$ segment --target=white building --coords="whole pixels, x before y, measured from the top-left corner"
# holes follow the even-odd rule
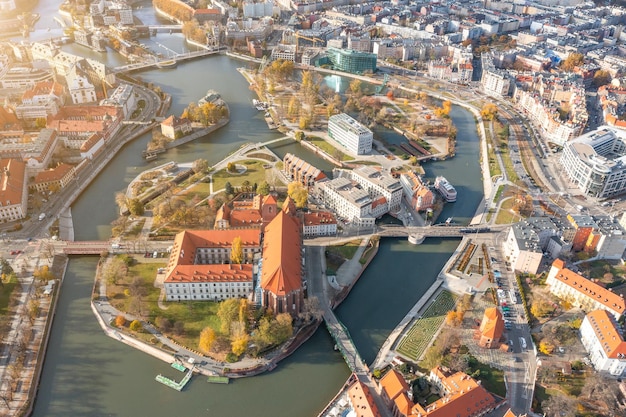
[[[95,102],[97,98],[95,87],[87,78],[75,72],[73,75],[67,77],[69,94],[70,94],[73,104],[86,104]]]
[[[268,16],[272,16],[274,13],[274,4],[273,0],[265,0],[257,1],[251,0],[247,0],[243,2],[243,14],[244,18],[256,18]]]
[[[502,247],[503,252],[511,264],[513,270],[533,274],[537,273],[543,258],[543,253],[548,246],[550,238],[559,235],[559,227],[553,221],[546,217],[532,217],[519,222],[511,226]]]
[[[121,83],[110,95],[108,98],[101,101],[101,105],[110,105],[122,107],[123,117],[128,118],[136,108],[136,99],[134,91],[133,86],[129,84]]]
[[[360,155],[369,153],[372,149],[373,135],[372,131],[367,128],[345,113],[334,115],[329,118],[328,125],[328,133],[330,137],[346,148],[351,152]]]
[[[368,193],[362,189],[354,187],[349,179],[341,177],[319,184],[319,194],[323,202],[336,213],[338,217],[357,226],[366,227],[372,227],[375,223],[375,218],[372,212],[372,199]]]
[[[281,59],[287,61],[295,62],[296,58],[296,45],[278,45],[272,49],[271,60],[274,61]]]
[[[618,326],[614,318],[610,314],[603,310],[596,310],[587,314],[584,319],[580,328],[581,342],[589,354],[589,357],[595,369],[600,372],[607,372],[612,375],[619,377],[625,375],[626,367],[626,343],[623,339]]]
[[[303,213],[302,219],[303,237],[310,238],[320,236],[335,236],[337,233],[337,222],[332,213],[325,211],[317,211],[313,212],[307,212]]]
[[[399,208],[402,197],[402,187],[399,179],[394,178],[390,175],[383,173],[379,170],[370,166],[362,166],[352,171],[352,180],[356,182],[374,198],[381,196],[385,197],[390,210]]]
[[[249,297],[253,290],[254,267],[253,263],[261,251],[261,233],[258,229],[238,229],[187,231],[179,233],[176,237],[172,248],[164,282],[164,286],[167,301],[196,300],[217,301],[233,298]],[[233,240],[240,237],[243,254],[243,262],[239,264],[232,264],[230,257]]]
[[[563,260],[557,258],[553,263],[547,278],[546,283],[551,293],[570,302],[576,306],[588,312],[596,310],[605,310],[618,321],[626,309],[626,304],[624,300],[621,296],[582,276],[566,268]]]
[[[60,108],[64,103],[64,89],[62,85],[54,81],[38,82],[33,88],[24,92],[22,96],[22,104],[16,106],[15,110],[16,116],[20,119],[45,119],[51,115],[53,116],[57,114]]]
[[[609,126],[602,126],[595,130],[587,133],[565,144],[560,161],[566,176],[586,195],[598,198],[609,198],[622,194],[626,191],[626,132]]]

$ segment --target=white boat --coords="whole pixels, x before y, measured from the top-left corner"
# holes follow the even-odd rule
[[[446,202],[455,202],[457,198],[457,193],[455,188],[448,182],[446,178],[442,176],[438,176],[435,180],[434,186],[436,190],[440,193]]]

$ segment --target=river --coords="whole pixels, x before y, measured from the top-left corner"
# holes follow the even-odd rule
[[[293,355],[268,374],[235,381],[228,385],[212,385],[197,376],[181,394],[154,381],[158,372],[178,377],[168,365],[104,336],[90,310],[89,304],[96,258],[71,258],[60,297],[35,409],[33,416],[141,416],[170,417],[174,415],[197,416],[315,416],[335,394],[349,375],[349,371],[338,353],[332,350],[333,343],[323,327]],[[198,100],[208,88],[218,90],[231,107],[231,123],[208,137],[163,154],[157,161],[146,162],[139,156],[150,138],[147,134],[125,147],[72,206],[76,239],[84,240],[109,238],[110,223],[116,216],[114,194],[124,189],[131,179],[144,169],[171,160],[187,163],[201,157],[214,163],[246,142],[264,142],[279,136],[269,131],[260,114],[251,106],[252,94],[247,84],[235,68],[246,64],[221,56],[179,65],[176,70],[156,70],[140,74],[142,79],[156,83],[173,96],[172,113],[179,114],[189,102]],[[364,358],[370,363],[384,339],[430,284],[458,243],[454,240],[428,240],[420,246],[412,246],[401,240],[385,239],[376,258],[339,310],[338,315],[346,324]],[[428,176],[443,174],[458,188],[460,201],[446,208],[443,215],[463,219],[470,218],[481,196],[478,142],[470,113],[454,106],[451,116],[455,123],[471,123],[473,127],[457,126],[459,133],[457,155],[453,160],[426,165]],[[287,152],[297,153],[322,169],[329,170],[331,166],[292,142],[274,149],[281,156]],[[43,16],[31,38],[46,37],[46,23],[54,14],[54,1],[41,1],[36,11]],[[176,50],[176,35],[160,34],[155,41]],[[102,57],[111,65],[119,65],[114,53]],[[80,54],[84,49],[77,45],[68,45],[63,48]],[[152,15],[142,7],[142,21]]]

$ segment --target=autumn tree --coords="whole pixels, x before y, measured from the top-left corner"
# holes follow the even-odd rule
[[[210,327],[205,327],[201,332],[199,342],[199,349],[204,353],[209,353],[216,339],[216,334],[214,330]]]
[[[239,264],[243,263],[244,257],[243,255],[242,240],[240,236],[238,236],[233,239],[231,246],[230,260],[232,264]]]
[[[247,334],[243,333],[234,338],[231,343],[232,353],[240,357],[247,349],[250,338]]]
[[[561,62],[560,67],[563,71],[573,71],[575,67],[581,66],[584,62],[584,55],[581,53],[570,53],[566,59]]]
[[[306,206],[308,198],[308,190],[300,183],[295,181],[288,184],[288,193],[289,197],[293,200],[297,208],[307,207]]]
[[[303,139],[304,141],[305,136],[304,132],[299,130],[299,131],[296,132],[294,137],[296,141],[301,142]]]
[[[124,327],[126,324],[126,318],[122,315],[117,315],[115,319],[115,325],[118,327]]]
[[[598,70],[594,75],[593,80],[592,82],[593,86],[597,88],[607,84],[611,81],[611,76],[609,72],[605,70]]]
[[[532,315],[538,318],[542,318],[547,316],[553,312],[553,308],[549,302],[543,299],[539,299],[533,301],[530,311]]]
[[[139,320],[133,320],[129,326],[130,330],[137,332],[141,331],[144,328]]]
[[[197,174],[198,173],[203,173],[207,172],[209,165],[207,160],[203,159],[198,159],[193,162],[192,166],[192,170]]]
[[[481,110],[481,117],[485,120],[490,120],[488,121],[494,120],[497,116],[498,110],[497,106],[493,103],[489,102],[485,104]]]
[[[239,300],[235,298],[225,300],[220,303],[217,311],[217,315],[220,319],[221,323],[221,329],[222,333],[227,334],[231,334],[231,326],[232,322],[236,321],[238,317],[239,311]]]
[[[33,276],[43,282],[46,282],[55,278],[54,274],[50,271],[48,265],[43,265],[42,267],[38,268],[36,268],[33,274]],[[3,274],[4,272],[4,267],[3,269]]]
[[[553,353],[555,348],[554,344],[549,339],[545,338],[540,341],[538,349],[540,352],[546,355],[549,355]]]

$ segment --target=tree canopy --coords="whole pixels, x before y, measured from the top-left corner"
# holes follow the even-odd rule
[[[306,207],[308,198],[308,192],[307,188],[300,183],[295,181],[288,184],[288,193],[289,197],[293,200],[297,208]]]

